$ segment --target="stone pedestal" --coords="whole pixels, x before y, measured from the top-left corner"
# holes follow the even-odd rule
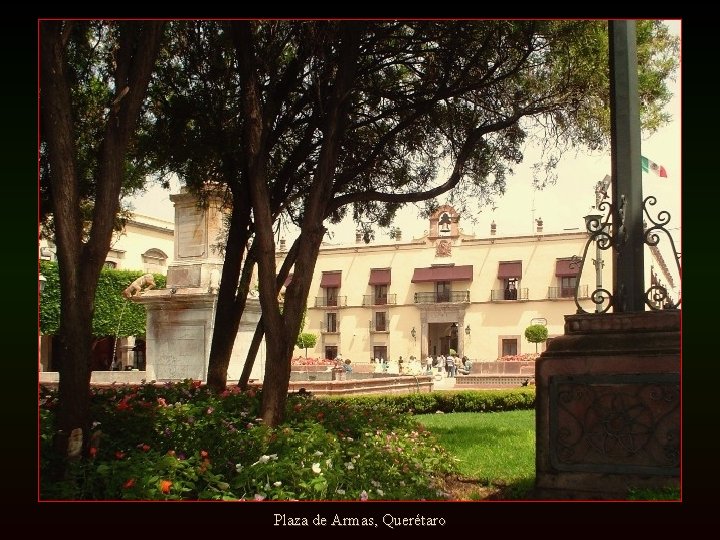
[[[207,205],[199,208],[196,197],[183,188],[181,193],[169,196],[175,205],[175,259],[168,269],[166,289],[143,291],[131,299],[147,308],[146,380],[175,381],[188,378],[205,381],[214,326],[215,310],[223,260],[215,246],[222,241],[223,206],[219,192],[207,194]],[[248,297],[228,369],[228,382],[240,379],[251,340],[260,317],[259,299]],[[263,379],[265,346],[260,346],[250,378],[258,381]]]
[[[147,308],[146,380],[175,381],[188,378],[205,381],[213,331],[216,295],[204,289],[186,288],[177,288],[175,293],[168,289],[146,291],[133,299]],[[234,346],[228,371],[228,381],[237,381],[242,372],[250,342],[260,315],[259,301],[254,298],[248,298]],[[262,380],[264,373],[264,347],[260,347],[250,379]]]
[[[679,485],[680,457],[680,311],[668,310],[655,312],[579,315],[566,316],[565,335],[554,339],[537,361],[536,372],[537,395],[536,414],[536,496],[545,499],[626,499],[630,488],[648,488]]]

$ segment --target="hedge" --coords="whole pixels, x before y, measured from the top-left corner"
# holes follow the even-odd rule
[[[121,292],[131,283],[146,272],[139,270],[121,270],[102,268],[95,297],[95,305],[93,321],[93,335],[98,336],[116,335],[122,337],[144,335],[146,330],[146,311],[144,307],[124,298]],[[40,304],[40,330],[45,335],[57,334],[60,323],[60,285],[57,262],[41,261],[40,270],[46,281]],[[164,288],[166,284],[166,278],[161,274],[153,274],[157,289]]]
[[[400,414],[404,413],[421,414],[440,412],[448,413],[457,412],[498,412],[514,410],[535,409],[535,389],[528,387],[514,389],[500,390],[474,390],[452,391],[406,394],[378,395],[347,397],[317,397],[321,399],[343,401],[371,407],[380,407],[389,414]]]

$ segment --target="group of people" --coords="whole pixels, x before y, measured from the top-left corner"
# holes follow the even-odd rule
[[[431,355],[427,356],[425,363],[427,373],[430,374],[433,372],[433,368],[437,368],[439,374],[441,374],[444,368],[447,377],[456,377],[458,373],[465,375],[468,375],[471,371],[472,362],[465,356],[461,358],[449,354],[445,356],[441,354],[435,358]]]

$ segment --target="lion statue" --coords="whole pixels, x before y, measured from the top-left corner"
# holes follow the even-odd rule
[[[125,298],[129,299],[137,293],[141,292],[144,290],[154,289],[155,285],[154,278],[152,274],[148,273],[138,278],[129,285],[122,293]]]

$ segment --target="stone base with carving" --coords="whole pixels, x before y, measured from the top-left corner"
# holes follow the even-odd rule
[[[536,497],[547,499],[626,499],[630,488],[655,488],[679,485],[680,465],[680,311],[661,311],[655,312],[566,316],[565,335],[554,339],[537,361],[536,376],[537,389],[536,448]]]

